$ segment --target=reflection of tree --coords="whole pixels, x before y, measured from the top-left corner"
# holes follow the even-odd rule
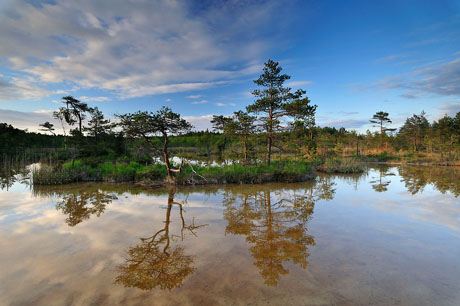
[[[318,181],[315,185],[310,187],[309,190],[310,194],[310,198],[312,198],[316,200],[332,200],[335,194],[335,190],[337,190],[333,187],[337,184],[336,183],[332,181],[328,175],[324,175],[326,176],[322,176],[318,177]]]
[[[392,180],[386,179],[389,176],[394,176],[395,174],[389,171],[390,168],[386,166],[382,166],[378,168],[379,172],[379,179],[377,180],[370,181],[371,185],[372,183],[372,188],[377,192],[386,192]]]
[[[302,190],[301,194],[297,191],[290,193],[284,190],[271,190],[269,185],[258,189],[245,188],[241,193],[227,192],[224,197],[224,217],[228,222],[226,233],[246,236],[246,240],[251,246],[249,250],[255,260],[254,264],[259,270],[267,285],[276,286],[282,275],[288,274],[289,270],[284,266],[287,262],[291,261],[305,269],[308,264],[307,260],[309,256],[308,247],[315,244],[314,237],[309,234],[306,226],[312,215],[315,201],[319,199],[331,199],[334,191],[330,188],[333,184],[320,183],[321,188],[312,187]],[[325,186],[330,186],[328,190]]]
[[[425,186],[429,184],[442,193],[451,192],[457,198],[460,194],[460,171],[452,167],[399,167],[399,174],[402,178],[402,181],[410,193],[415,194],[423,191]]]
[[[56,205],[56,209],[61,210],[66,216],[67,214],[66,223],[70,226],[74,226],[85,220],[89,219],[91,215],[96,215],[98,218],[104,211],[107,205],[118,198],[113,194],[98,190],[75,190],[69,193],[64,193],[61,195],[61,199]]]
[[[1,169],[0,174],[0,188],[1,190],[5,189],[8,190],[16,181],[15,174],[16,176],[16,171],[13,170],[15,169],[9,168],[4,168],[6,169]]]
[[[127,287],[134,287],[145,290],[149,290],[157,287],[170,290],[176,287],[180,287],[182,283],[188,276],[194,272],[193,262],[194,262],[193,256],[185,255],[183,247],[179,246],[172,247],[170,243],[178,240],[183,241],[184,237],[187,232],[196,236],[195,230],[207,225],[194,225],[194,218],[189,226],[186,224],[184,216],[183,203],[174,202],[174,189],[170,189],[168,199],[168,205],[166,209],[165,226],[150,237],[146,238],[140,238],[141,242],[128,250],[128,256],[125,263],[119,267],[119,274],[116,278],[115,282],[120,283]],[[181,221],[181,226],[180,235],[174,235],[170,233],[171,213],[173,205],[179,206],[179,214]]]
[[[25,165],[21,164],[16,164],[5,162],[0,169],[0,190],[6,189],[7,190],[12,187],[14,183],[18,182],[28,184],[28,179],[29,169],[27,169]]]

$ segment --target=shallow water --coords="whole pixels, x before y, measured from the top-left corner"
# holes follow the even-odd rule
[[[460,305],[460,172],[451,168],[392,167],[378,166],[361,175],[321,175],[313,183],[250,185],[150,189],[126,184],[102,184],[96,183],[46,187],[35,187],[10,179],[0,188],[0,305],[311,305]]]

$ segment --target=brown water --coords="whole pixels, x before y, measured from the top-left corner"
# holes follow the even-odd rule
[[[0,192],[0,305],[460,305],[460,171],[450,168],[379,167],[370,169],[363,175],[339,176],[319,176],[316,181],[294,184],[280,184],[149,189],[131,185],[101,184],[97,183],[33,188],[26,184],[9,179]]]

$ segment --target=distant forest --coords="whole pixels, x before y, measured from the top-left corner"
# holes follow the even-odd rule
[[[275,154],[287,155],[302,158],[341,156],[372,156],[385,154],[406,156],[411,155],[429,156],[451,160],[460,160],[460,111],[454,117],[446,116],[430,123],[426,118],[424,113],[407,118],[405,123],[398,131],[386,131],[383,120],[382,131],[359,134],[355,131],[342,128],[325,127],[299,128],[291,125],[284,131],[276,132],[273,144]],[[123,156],[133,160],[150,160],[155,153],[141,140],[127,137],[115,127],[107,127],[97,136],[86,135],[76,142],[72,137],[61,135],[49,135],[21,130],[5,123],[0,123],[0,154],[3,158],[17,156],[37,156],[56,155],[56,157],[66,158],[72,153],[80,157],[95,156],[114,158]],[[224,131],[222,127],[215,123],[213,131],[188,132],[182,135],[174,135],[169,138],[169,147],[172,152],[187,156],[216,157],[234,159],[243,154],[241,145],[245,136]],[[250,158],[263,157],[266,150],[265,131],[250,133],[248,141]],[[162,140],[160,136],[154,136],[151,140],[160,145]]]

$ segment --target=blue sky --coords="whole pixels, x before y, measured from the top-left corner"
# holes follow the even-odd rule
[[[210,127],[209,120],[213,114],[229,115],[253,102],[250,92],[256,88],[252,81],[257,78],[265,61],[269,58],[280,62],[286,73],[292,76],[288,85],[294,88],[304,88],[313,103],[318,105],[317,124],[360,130],[373,129],[368,121],[376,111],[388,111],[397,128],[409,115],[426,110],[431,121],[460,111],[460,1],[248,1],[240,0],[218,1],[134,1],[114,0],[50,1],[0,0],[0,121],[36,131],[38,123],[50,120],[52,110],[57,109],[62,96],[71,95],[101,109],[110,117],[117,113],[132,112],[139,110],[156,110],[165,104],[184,116],[199,129]]]

